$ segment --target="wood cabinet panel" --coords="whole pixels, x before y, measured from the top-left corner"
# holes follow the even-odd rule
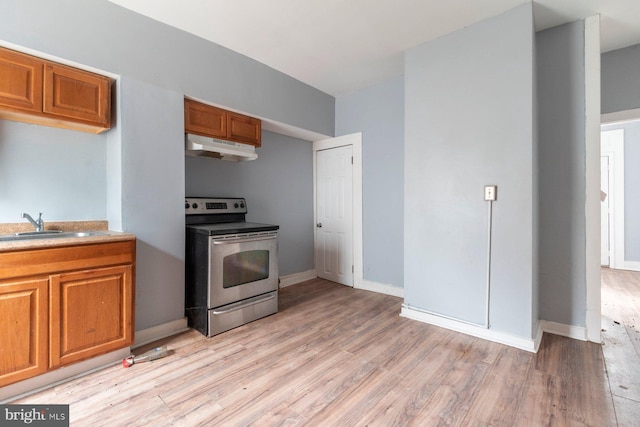
[[[227,134],[227,112],[222,109],[186,99],[184,100],[185,121],[185,131],[189,133],[218,138],[226,138]]]
[[[48,342],[48,277],[38,277],[25,279],[0,281],[0,386],[2,386],[43,373],[47,370]]]
[[[257,147],[261,147],[261,121],[258,119],[236,113],[230,112],[228,114],[228,139],[232,141],[253,145]]]
[[[48,63],[45,68],[44,77],[44,89],[43,112],[72,119],[90,122],[106,127],[110,126],[110,79],[102,76],[58,64]]]
[[[42,112],[43,64],[40,60],[8,49],[0,48],[0,105],[6,107],[35,112]]]
[[[235,142],[253,145],[257,147],[261,147],[261,120],[252,117],[229,111],[188,99],[184,99],[185,123],[185,132],[205,136],[227,140]]]
[[[119,266],[116,267],[55,275],[51,276],[50,301],[51,310],[50,351],[50,368],[84,359],[124,347],[133,342],[132,295],[131,277],[132,273],[132,266]]]

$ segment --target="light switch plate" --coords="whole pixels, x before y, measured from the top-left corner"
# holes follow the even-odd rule
[[[484,187],[484,200],[487,201],[496,201],[497,195],[497,186],[493,185],[488,185]]]

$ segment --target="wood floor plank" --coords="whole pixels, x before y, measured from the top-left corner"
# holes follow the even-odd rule
[[[476,394],[468,414],[469,418],[481,421],[493,426],[510,426],[517,425],[517,414],[524,391],[525,381],[534,365],[535,356],[531,354],[509,347],[504,347],[482,382],[480,392]]]
[[[638,402],[612,393],[601,346],[546,334],[537,355],[400,317],[401,299],[347,287],[318,279],[281,289],[279,296],[280,312],[208,339],[194,330],[136,349],[137,354],[162,343],[172,350],[168,357],[126,369],[116,365],[19,400],[14,403],[69,403],[72,425],[204,426],[262,426],[420,426],[443,425],[466,426],[603,426],[616,425],[625,426],[638,419]],[[623,311],[632,317],[619,325],[629,340],[636,327],[635,317],[639,312],[624,282],[638,277],[603,273],[626,298]],[[629,343],[625,351],[636,348]]]

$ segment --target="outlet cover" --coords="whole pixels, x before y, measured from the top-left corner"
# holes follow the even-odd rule
[[[493,185],[488,185],[484,187],[484,200],[487,201],[496,201],[497,197],[497,186]]]

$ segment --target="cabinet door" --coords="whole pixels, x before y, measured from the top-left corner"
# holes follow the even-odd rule
[[[236,113],[230,112],[228,114],[228,139],[232,141],[253,145],[257,147],[261,147],[261,120]]]
[[[70,67],[47,62],[44,73],[44,92],[43,111],[64,118],[92,123],[105,128],[110,128],[110,90],[111,82],[109,78]]]
[[[13,51],[8,49],[0,48],[0,105],[3,106],[33,112],[42,112],[42,93],[43,71],[43,61],[36,58]]]
[[[48,277],[5,280],[0,281],[0,387],[43,373],[47,370],[48,344]]]
[[[185,119],[185,131],[189,133],[218,138],[227,138],[227,111],[219,108],[199,103],[191,100],[185,99],[184,103]]]
[[[50,367],[56,367],[122,348],[133,343],[133,321],[131,317],[133,312],[132,265],[126,265],[85,271],[52,275],[50,281],[50,310],[51,314],[50,333]]]

